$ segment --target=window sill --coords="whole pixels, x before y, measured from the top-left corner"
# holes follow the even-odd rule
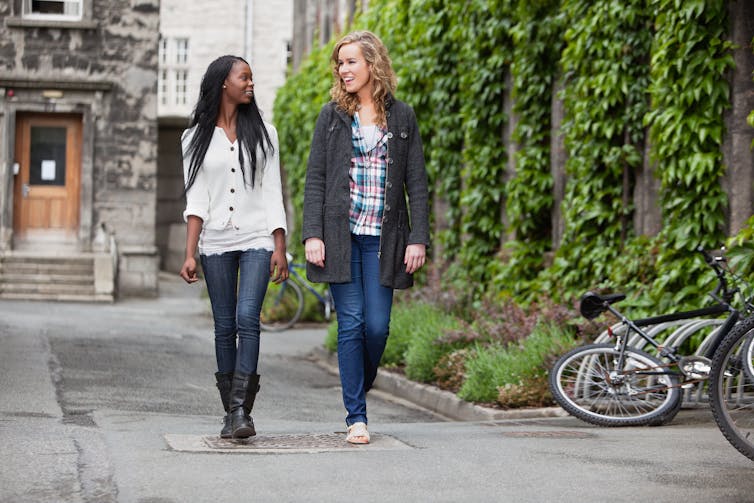
[[[71,21],[61,20],[29,19],[18,17],[8,17],[5,21],[6,27],[13,28],[35,28],[39,27],[61,29],[73,29],[88,30],[99,28],[99,22],[88,20]]]

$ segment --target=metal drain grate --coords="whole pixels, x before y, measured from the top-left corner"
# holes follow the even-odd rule
[[[507,437],[518,438],[568,438],[579,439],[592,438],[597,436],[591,433],[579,431],[559,430],[555,430],[553,431],[513,431],[503,432],[502,435]]]
[[[367,445],[354,445],[346,443],[344,433],[276,434],[270,434],[258,435],[247,440],[222,439],[215,435],[211,436],[166,434],[165,438],[168,444],[173,450],[188,452],[261,453],[302,453],[333,452],[369,450],[397,450],[412,449],[408,444],[388,435],[371,433],[371,443]]]

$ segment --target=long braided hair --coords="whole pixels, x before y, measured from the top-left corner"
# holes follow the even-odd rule
[[[184,191],[188,191],[193,184],[201,167],[213,136],[221,101],[223,84],[235,63],[240,61],[248,64],[242,57],[226,55],[218,58],[210,64],[202,79],[199,96],[189,127],[197,126],[183,155],[190,156],[189,169]],[[239,146],[238,151],[240,166],[245,185],[249,183],[253,187],[257,169],[256,156],[257,148],[261,147],[265,162],[268,154],[273,152],[273,146],[254,97],[252,97],[250,104],[238,104],[236,130]],[[246,177],[244,151],[249,153],[250,173],[250,180],[247,182]]]

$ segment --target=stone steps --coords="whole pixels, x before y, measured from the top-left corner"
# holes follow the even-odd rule
[[[108,292],[97,291],[95,264],[95,255],[86,253],[58,256],[24,253],[12,253],[0,256],[0,299],[25,300],[44,300],[86,302],[113,302],[112,290]]]

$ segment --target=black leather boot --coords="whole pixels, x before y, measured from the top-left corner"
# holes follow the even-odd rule
[[[224,420],[224,425],[219,436],[222,438],[231,438],[232,436],[230,409],[230,398],[232,383],[233,373],[225,373],[217,372],[215,374],[217,387],[219,391],[225,413]]]
[[[243,406],[246,415],[250,417],[253,407],[255,400],[255,398],[261,387],[259,384],[260,376],[257,374],[252,374],[250,377],[245,400]]]
[[[256,394],[259,388],[259,375],[255,374],[251,375],[240,374],[236,373],[233,377],[230,398],[230,409],[232,438],[246,438],[256,435],[253,421],[250,416],[251,411]]]

